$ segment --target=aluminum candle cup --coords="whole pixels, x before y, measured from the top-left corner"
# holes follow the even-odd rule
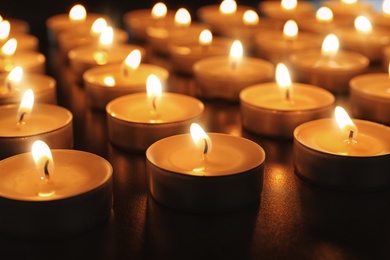
[[[247,139],[224,134],[208,133],[212,143],[213,149],[207,157],[207,161],[202,159],[203,152],[193,148],[195,146],[190,134],[177,135],[165,138],[151,145],[146,152],[147,162],[147,177],[150,194],[156,201],[168,207],[180,210],[199,213],[216,213],[236,210],[250,205],[259,201],[262,189],[265,154],[264,150],[257,144]]]
[[[169,136],[188,132],[190,125],[196,121],[204,111],[204,106],[202,102],[194,98],[184,95],[172,93],[163,93],[159,102],[156,113],[152,110],[146,93],[136,93],[115,99],[109,103],[106,108],[109,139],[114,146],[127,151],[143,152],[152,144],[156,141]]]
[[[315,7],[313,3],[305,1],[297,1],[296,7],[292,9],[287,9],[282,7],[281,1],[267,1],[259,3],[258,8],[265,16],[273,19],[278,20],[286,21],[290,19],[297,20],[304,17],[311,15],[315,12]]]
[[[390,187],[390,128],[383,125],[368,121],[360,120],[353,120],[359,132],[356,140],[351,143],[346,142],[347,137],[341,136],[340,130],[332,118],[311,121],[303,124],[297,127],[294,132],[293,160],[296,174],[309,182],[322,186],[338,190],[355,191],[367,191],[383,189]]]
[[[6,79],[9,73],[0,74],[0,105],[4,105],[8,104],[17,103],[19,104],[22,98],[22,92],[28,89],[32,89],[34,93],[34,99],[36,103],[42,103],[55,104],[57,103],[56,90],[56,82],[54,78],[42,74],[28,73],[24,74],[21,82],[15,83],[11,83],[11,90],[6,85]]]
[[[327,91],[317,87],[309,85],[297,83],[292,83],[291,88],[292,94],[290,99],[286,100],[276,83],[262,83],[244,89],[240,94],[241,111],[243,127],[254,133],[281,139],[292,139],[294,129],[299,125],[305,122],[330,116],[333,110],[333,106],[335,99],[333,95]]]
[[[102,50],[97,47],[87,46],[81,46],[71,50],[68,54],[69,61],[72,71],[73,71],[77,81],[81,82],[83,73],[87,70],[93,67],[116,63],[120,63],[124,61],[130,52],[136,49],[140,50],[141,54],[141,57],[145,57],[146,50],[140,46],[128,44],[117,44],[110,46],[109,50]]]
[[[105,109],[107,104],[114,99],[121,96],[138,92],[145,92],[147,78],[150,74],[154,74],[161,80],[163,85],[166,85],[169,76],[169,72],[161,67],[149,64],[141,64],[136,70],[132,72],[126,77],[122,74],[122,64],[110,64],[92,68],[86,71],[83,76],[83,80],[89,105],[92,107],[99,109]],[[109,77],[112,81],[106,82]]]
[[[359,118],[390,125],[390,83],[389,74],[381,73],[374,74],[368,74],[355,77],[350,82],[350,89],[351,111],[353,116]]]
[[[0,206],[4,214],[0,214],[0,233],[19,238],[36,239],[45,239],[62,238],[79,234],[91,229],[105,221],[111,213],[112,203],[112,166],[104,159],[96,155],[82,151],[54,149],[52,151],[54,170],[50,175],[50,182],[42,183],[47,181],[40,179],[42,168],[37,168],[30,152],[14,156],[0,161],[0,176],[2,180],[0,184]],[[50,189],[50,193],[43,192],[40,188],[44,189]]]
[[[46,58],[42,53],[30,51],[20,51],[16,52],[10,57],[1,61],[0,62],[0,73],[9,72],[15,67],[18,66],[22,67],[25,72],[29,72],[45,74],[45,68]]]
[[[17,154],[26,152],[31,150],[31,146],[35,140],[41,140],[45,142],[52,148],[60,148],[69,149],[73,148],[73,138],[72,115],[67,109],[58,106],[46,104],[34,104],[30,117],[26,119],[24,124],[18,124],[17,113],[19,105],[12,104],[10,105],[0,106],[0,148],[0,158],[8,157]]]
[[[169,47],[169,54],[174,70],[178,72],[190,75],[194,74],[193,73],[193,65],[198,61],[202,59],[214,56],[228,55],[232,41],[232,40],[225,38],[214,37],[212,43],[207,46],[200,46],[198,39],[184,39],[172,41]]]
[[[347,51],[338,51],[336,55],[330,59],[324,58],[320,50],[304,50],[296,52],[291,55],[289,59],[290,68],[294,71],[294,74],[298,81],[318,86],[326,89],[334,93],[345,93],[348,91],[350,79],[364,72],[369,67],[369,59],[366,57],[358,53]]]
[[[239,101],[239,94],[241,90],[248,86],[264,82],[271,81],[274,75],[274,65],[270,62],[256,58],[244,57],[238,62],[236,67],[232,67],[228,56],[217,56],[204,59],[199,61],[194,64],[194,72],[196,84],[200,91],[200,96],[207,98],[220,98],[235,101]]]

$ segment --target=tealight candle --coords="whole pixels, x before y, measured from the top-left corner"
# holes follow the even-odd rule
[[[87,99],[90,106],[99,109],[105,109],[107,104],[114,99],[121,96],[138,92],[145,92],[147,79],[150,74],[154,74],[159,78],[163,85],[166,85],[170,73],[165,68],[150,64],[140,64],[141,60],[141,52],[138,50],[133,50],[121,64],[110,64],[92,68],[88,70],[84,73],[83,78]]]
[[[91,229],[105,221],[111,213],[112,205],[112,167],[108,161],[96,155],[87,152],[71,150],[54,149],[50,151],[49,147],[43,141],[36,141],[32,146],[32,152],[16,155],[0,161],[1,175],[2,180],[0,186],[0,206],[5,213],[0,215],[0,232],[17,238],[42,239],[62,238],[76,235]]]
[[[18,43],[15,38],[11,38],[1,47],[0,54],[0,72],[10,72],[14,67],[18,66],[22,67],[25,71],[39,73],[45,74],[45,64],[46,60],[45,56],[41,53],[32,51],[24,51],[16,52],[17,47]]]
[[[117,147],[129,151],[144,151],[154,142],[165,137],[186,132],[191,123],[195,122],[201,115],[204,109],[203,103],[196,99],[189,96],[173,93],[161,93],[161,83],[157,77],[152,74],[147,78],[147,93],[144,92],[127,95],[117,98],[107,104],[106,108],[107,116],[108,134],[110,142]]]
[[[30,28],[29,24],[25,21],[20,19],[10,18],[6,18],[6,20],[8,20],[10,24],[10,33],[12,34],[17,33],[24,34],[28,34],[30,30]],[[1,21],[5,20],[0,14],[0,21]]]
[[[224,31],[231,27],[242,23],[242,18],[244,13],[248,10],[254,11],[252,7],[243,5],[237,5],[236,1],[232,0],[223,0],[220,5],[209,5],[201,7],[197,10],[197,15],[200,20],[206,24],[210,26],[212,32],[220,35]]]
[[[326,90],[310,85],[298,83],[292,83],[290,77],[287,67],[283,64],[278,64],[276,71],[276,79],[277,83],[263,83],[248,87],[241,91],[240,96],[242,123],[244,128],[254,133],[271,137],[286,139],[292,139],[294,129],[299,125],[308,121],[320,118],[329,117],[335,100],[334,96]]]
[[[200,92],[200,96],[207,98],[221,98],[234,101],[238,101],[240,91],[245,87],[259,83],[270,81],[273,76],[274,66],[272,63],[261,59],[248,57],[243,57],[243,48],[240,41],[234,41],[231,47],[229,56],[218,56],[206,58],[198,61],[193,66],[196,84]]]
[[[378,26],[382,26],[389,27],[390,25],[390,0],[384,0],[382,4],[382,12],[380,13],[376,13],[376,14],[372,16],[372,23]]]
[[[375,13],[375,11],[372,4],[370,3],[364,2],[360,2],[357,0],[341,0],[337,1],[325,1],[323,2],[323,6],[325,6],[331,9],[335,17],[348,18],[352,20],[354,20],[357,16],[362,15],[371,15]]]
[[[33,141],[40,139],[46,141],[52,148],[73,148],[73,139],[72,116],[71,112],[64,108],[58,106],[47,104],[35,104],[32,110],[34,95],[32,90],[27,90],[24,95],[20,105],[13,104],[0,106],[0,135],[0,159],[28,151]]]
[[[168,207],[180,210],[201,213],[224,212],[236,210],[250,205],[259,201],[262,189],[265,155],[264,150],[257,144],[247,139],[230,135],[215,133],[206,133],[196,124],[192,124],[191,129],[191,134],[184,134],[168,137],[158,141],[151,145],[146,152],[147,162],[147,177],[150,195],[158,202]]]
[[[193,73],[193,67],[194,63],[200,60],[208,57],[226,55],[229,53],[229,49],[232,41],[226,38],[219,37],[215,38],[209,30],[205,29],[199,35],[199,39],[183,39],[172,41],[169,47],[169,54],[174,70],[182,73],[192,75]]]
[[[390,125],[390,82],[389,73],[373,73],[353,77],[349,83],[350,91],[351,111],[353,116],[359,118]]]
[[[297,78],[302,82],[311,84],[322,87],[334,93],[343,93],[348,92],[349,80],[365,71],[368,67],[369,63],[369,59],[361,54],[349,51],[340,51],[338,38],[335,35],[331,34],[324,39],[321,50],[306,50],[293,53],[289,58],[290,64]]]
[[[284,24],[283,31],[279,30],[265,30],[256,34],[254,37],[255,43],[255,47],[257,51],[258,56],[262,58],[270,61],[276,64],[281,62],[288,63],[288,58],[290,54],[296,51],[309,49],[312,48],[319,48],[321,44],[318,35],[312,33],[304,32],[300,32],[297,23],[293,20],[289,20]]]
[[[161,2],[159,2],[154,5],[152,9],[142,9],[130,11],[124,14],[123,19],[125,25],[135,39],[141,41],[147,41],[147,36],[146,31],[148,27],[163,27],[173,25],[174,23],[175,12],[171,10],[168,10],[165,4]]]
[[[28,89],[32,89],[34,93],[35,98],[35,102],[40,103],[57,104],[56,89],[56,80],[49,76],[41,74],[31,73],[23,73],[23,69],[19,66],[17,66],[9,73],[4,73],[0,74],[0,105],[10,104],[15,103],[19,103],[22,97],[21,93]]]
[[[5,44],[8,39],[12,38],[16,39],[17,43],[17,51],[22,50],[27,50],[38,51],[39,42],[37,37],[34,36],[29,34],[19,33],[12,33],[11,35],[11,25],[9,21],[7,20],[2,20],[0,23],[0,45],[1,45]]]
[[[167,25],[163,27],[159,26],[152,26],[147,28],[147,40],[150,46],[153,51],[159,54],[167,55],[169,53],[168,48],[169,44],[173,41],[179,39],[187,39],[193,37],[197,38],[199,34],[202,30],[207,29],[207,26],[203,25],[203,24],[191,22],[191,16],[189,12],[184,8],[179,8],[175,15],[175,21],[173,25]]]
[[[364,55],[369,58],[371,62],[376,62],[381,61],[382,57],[382,49],[390,44],[390,40],[389,31],[384,29],[373,28],[370,21],[364,16],[360,16],[355,19],[355,28],[351,28],[347,27],[341,28],[336,29],[334,33],[338,36],[344,48],[352,51],[360,53]]]
[[[289,0],[283,0],[279,1],[264,1],[260,2],[258,8],[264,15],[273,19],[285,21],[292,19],[296,20],[314,13],[314,4],[310,2],[305,1]]]
[[[88,13],[83,5],[77,4],[70,9],[69,14],[58,14],[50,17],[46,20],[46,24],[48,35],[49,41],[53,44],[57,44],[57,38],[59,33],[67,29],[74,28],[80,25],[88,24],[91,26],[96,19],[102,17],[109,21],[109,18],[105,16],[100,14]]]
[[[390,177],[388,173],[390,172],[390,128],[383,125],[369,121],[359,120],[351,120],[343,108],[337,107],[335,112],[338,126],[333,118],[321,119],[308,122],[297,127],[294,132],[293,161],[296,172],[299,176],[308,181],[322,186],[340,190],[357,191],[367,191],[388,188],[390,184]]]

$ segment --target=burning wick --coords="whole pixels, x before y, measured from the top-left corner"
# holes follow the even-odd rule
[[[50,176],[48,168],[50,161],[48,160],[46,160],[44,167],[44,173],[45,179],[46,181],[50,181]]]
[[[208,143],[206,138],[204,138],[204,151],[203,152],[204,156],[206,156],[208,151]]]
[[[22,112],[19,118],[18,124],[23,124],[24,117],[26,114],[26,112]]]

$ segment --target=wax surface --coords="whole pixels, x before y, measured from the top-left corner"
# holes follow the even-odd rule
[[[49,182],[40,179],[43,169],[37,169],[30,153],[26,153],[11,157],[0,162],[0,175],[2,180],[0,183],[0,196],[12,199],[31,201],[46,201],[66,198],[79,195],[97,188],[109,179],[112,171],[111,166],[106,160],[96,155],[89,153],[73,150],[57,150],[52,150],[54,165],[54,169]],[[39,196],[40,192],[50,191],[55,191],[51,196]]]
[[[202,46],[198,43],[184,44],[178,44],[173,46],[173,52],[178,55],[181,55],[186,56],[184,55],[193,56],[206,57],[214,55],[220,55],[227,54],[229,53],[229,49],[228,44],[216,43],[213,42],[211,45],[207,46]]]
[[[363,94],[377,98],[386,99],[390,101],[390,79],[388,74],[382,73],[377,73],[373,74],[362,75],[357,77],[351,80],[350,85],[353,89]]]
[[[331,105],[334,101],[334,96],[327,91],[317,87],[309,85],[297,83],[292,83],[290,100],[286,100],[284,91],[279,89],[278,85],[275,83],[264,83],[262,84],[258,84],[243,90],[240,96],[242,101],[254,106],[266,109],[271,109],[287,111],[307,110],[320,108],[322,107]]]
[[[286,40],[283,34],[283,29],[273,30],[268,29],[262,32],[258,33],[255,37],[257,43],[259,47],[265,50],[297,50],[307,48],[313,48],[320,47],[321,43],[321,40],[319,36],[311,33],[299,32],[295,40]]]
[[[158,141],[147,150],[147,158],[158,167],[173,172],[197,176],[220,176],[236,174],[255,168],[264,162],[265,156],[263,149],[255,143],[249,140],[242,138],[228,135],[208,133],[212,143],[212,151],[208,154],[206,159],[203,161],[203,152],[196,148],[190,134],[186,134],[173,136]]]
[[[8,105],[0,107],[0,137],[17,137],[34,135],[52,131],[63,127],[71,122],[72,118],[72,114],[67,110],[61,107],[52,105],[42,104],[35,104],[31,113],[29,117],[24,120],[25,124],[18,124],[17,113],[19,105]]]
[[[346,142],[348,138],[348,133],[343,133],[338,127],[334,118],[330,118],[311,121],[300,126],[296,129],[294,134],[298,142],[314,150],[317,150],[326,153],[345,156],[378,156],[390,153],[390,128],[383,125],[368,121],[352,119],[358,130],[358,136],[349,144]]]
[[[338,37],[339,37],[341,42],[345,41],[346,42],[355,43],[353,42],[359,43],[359,42],[363,43],[367,43],[381,45],[388,45],[390,42],[390,36],[388,30],[384,30],[376,29],[369,33],[360,32],[355,29],[355,28],[350,29],[352,28],[346,27],[348,28],[338,28],[335,32]]]
[[[168,123],[191,119],[200,115],[203,110],[203,104],[197,99],[184,95],[172,93],[163,93],[160,100],[156,102],[157,106],[156,112],[153,111],[151,100],[149,100],[146,93],[136,93],[130,95],[124,96],[114,100],[107,105],[107,113],[116,118],[126,121],[140,123]]]
[[[30,51],[25,51],[21,52],[16,52],[7,62],[1,61],[0,62],[0,71],[5,72],[3,71],[10,72],[14,67],[19,66],[23,68],[23,69],[28,71],[30,69],[40,66],[45,63],[45,56],[41,53]],[[7,65],[9,64],[13,65],[11,66]]]

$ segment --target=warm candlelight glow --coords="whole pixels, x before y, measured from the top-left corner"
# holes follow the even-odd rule
[[[357,3],[357,0],[341,0],[342,3],[347,4],[353,4]]]
[[[4,20],[0,22],[0,40],[5,40],[9,37],[10,29],[10,25],[9,21],[5,20]]]
[[[390,16],[390,0],[384,0],[382,4],[382,11],[384,15],[389,16]]]
[[[350,142],[355,138],[356,138],[358,132],[356,127],[354,123],[352,121],[348,114],[342,107],[338,106],[335,109],[335,115],[336,121],[339,127],[342,131],[346,133],[346,137],[348,137],[347,141]]]
[[[276,73],[275,78],[276,76],[276,81],[280,89],[284,90],[284,93],[286,100],[290,100],[290,96],[291,86],[292,84],[290,74],[288,68],[282,63],[278,63],[276,69]]]
[[[94,34],[97,34],[102,33],[107,26],[107,21],[103,18],[97,18],[94,22],[91,28],[91,32]]]
[[[259,22],[259,17],[255,11],[251,10],[246,10],[243,16],[243,23],[246,25],[257,25]]]
[[[152,74],[148,76],[146,84],[147,92],[148,99],[151,101],[153,112],[156,112],[157,108],[157,102],[160,98],[162,94],[162,87],[161,83],[159,79],[156,75]]]
[[[20,82],[23,76],[23,71],[22,67],[18,66],[17,66],[11,70],[11,72],[7,75],[6,84],[7,87],[9,91],[10,90],[14,87],[11,86]]]
[[[333,19],[333,13],[330,8],[326,7],[322,7],[318,9],[316,13],[316,20],[319,22],[323,22],[323,23],[327,22],[331,22]]]
[[[1,49],[2,54],[5,56],[11,56],[15,53],[17,46],[17,40],[13,38],[11,38],[5,43]]]
[[[367,18],[364,16],[359,16],[355,19],[354,23],[355,29],[360,32],[366,33],[370,33],[372,31],[372,27],[371,23],[368,18]]]
[[[226,0],[222,1],[219,7],[219,12],[223,14],[229,15],[230,14],[234,14],[236,12],[237,8],[237,3],[233,0]]]
[[[103,46],[107,48],[108,47],[112,44],[113,40],[114,32],[113,33],[113,28],[111,26],[107,26],[103,31],[100,36],[99,41],[99,43]]]
[[[138,49],[134,49],[136,50],[131,51],[126,58],[123,64],[124,69],[123,70],[123,74],[125,77],[129,75],[132,72],[136,70],[139,66],[141,62],[141,53]]]
[[[25,123],[24,120],[25,119],[30,115],[34,102],[34,94],[32,90],[30,89],[28,89],[24,94],[20,104],[19,108],[17,112],[17,120],[18,124],[23,124]]]
[[[115,77],[109,76],[105,76],[103,80],[104,84],[107,86],[111,87],[115,86],[116,82],[114,78]]]
[[[239,40],[235,40],[232,44],[231,49],[230,47],[230,52],[229,56],[230,62],[232,69],[235,69],[238,65],[243,56],[243,47],[240,41]]]
[[[292,20],[288,20],[285,24],[283,30],[283,34],[285,39],[289,40],[293,40],[297,38],[298,34],[298,26],[296,22]]]
[[[336,35],[332,34],[328,34],[330,35],[327,35],[323,42],[321,51],[322,51],[323,56],[328,56],[326,57],[332,56],[338,52],[339,46],[339,41]]]
[[[175,15],[175,25],[180,26],[181,26],[185,27],[190,25],[191,23],[191,16],[187,9],[183,8],[179,8]]]
[[[207,29],[206,29],[202,31],[199,36],[199,44],[202,46],[209,46],[212,42],[213,37],[211,31]]]
[[[292,10],[296,8],[297,4],[297,0],[282,0],[281,3],[282,8],[288,10]]]
[[[204,156],[211,152],[212,144],[211,140],[209,137],[202,128],[201,126],[195,123],[192,123],[190,129],[191,136],[197,148],[202,150]]]
[[[167,13],[167,8],[165,4],[161,2],[157,2],[153,7],[151,12],[151,16],[155,19],[160,19],[165,17]]]
[[[107,58],[108,60],[107,53],[102,51],[98,51],[93,53],[93,58],[96,63],[100,65],[103,65],[107,63]]]
[[[74,6],[73,6],[70,11],[69,14],[69,19],[73,21],[85,21],[87,15],[85,7],[82,5],[78,4]]]
[[[38,140],[33,143],[32,148],[32,156],[39,173],[41,175],[40,179],[43,180],[49,181],[50,179],[50,175],[53,173],[54,167],[53,159],[52,154],[50,149],[46,143],[40,140]],[[40,192],[39,195],[44,196],[49,196],[53,194],[55,192],[46,192],[46,191],[41,194]]]

